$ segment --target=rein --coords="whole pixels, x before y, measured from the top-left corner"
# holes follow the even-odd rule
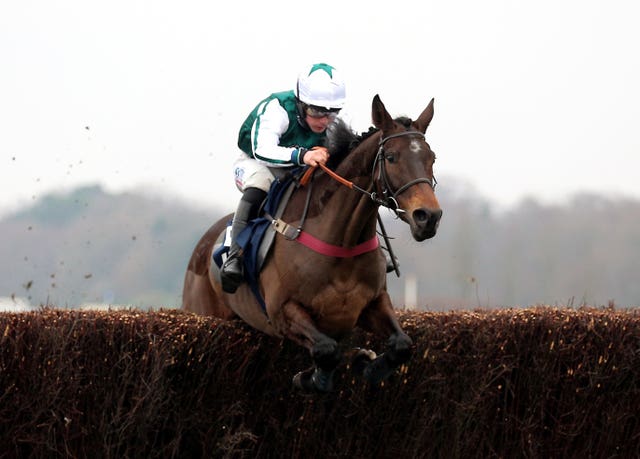
[[[330,244],[323,241],[302,230],[308,212],[310,199],[312,191],[312,174],[308,174],[309,170],[315,170],[315,168],[310,168],[299,182],[304,186],[310,181],[302,217],[297,229],[282,220],[268,216],[275,231],[281,233],[287,240],[294,240],[302,244],[316,252],[326,256],[341,258],[350,258],[375,250],[379,247],[379,242],[376,236],[362,243],[350,248]],[[345,182],[344,184],[351,183],[336,175],[336,177]]]
[[[385,166],[384,145],[390,139],[406,136],[415,135],[424,139],[424,134],[416,131],[405,131],[400,133],[390,135],[381,139],[378,144],[379,148],[374,161],[372,171],[372,186],[375,181],[383,184],[382,191],[383,198],[379,198],[375,191],[370,192],[345,179],[322,163],[317,165],[329,176],[341,184],[368,196],[372,201],[379,205],[390,209],[398,216],[406,211],[399,208],[396,197],[414,185],[421,183],[428,183],[434,190],[437,180],[425,177],[414,179],[393,191],[389,181]],[[295,240],[315,251],[324,255],[343,258],[352,257],[377,249],[380,245],[377,236],[354,247],[347,248],[330,244],[320,240],[302,230],[307,214],[312,187],[312,176],[317,167],[312,167],[307,170],[300,181],[300,185],[304,186],[311,181],[303,213],[299,226],[295,228],[280,219],[271,218],[273,228],[289,240]],[[386,233],[382,227],[383,235],[388,246],[390,247]],[[378,177],[374,178],[376,168],[379,164]],[[397,274],[398,271],[393,259]],[[382,223],[378,215],[378,221]]]
[[[406,211],[399,208],[396,197],[414,185],[421,183],[427,183],[434,190],[437,183],[435,177],[432,179],[425,177],[419,178],[412,180],[393,191],[389,181],[385,165],[384,148],[384,144],[389,140],[400,137],[415,135],[424,139],[424,134],[416,131],[406,131],[399,133],[390,135],[381,139],[378,144],[379,146],[373,165],[372,172],[372,183],[376,180],[384,184],[382,194],[384,198],[378,198],[376,191],[370,192],[356,185],[352,182],[342,177],[322,163],[317,165],[332,178],[341,184],[364,194],[377,204],[390,209],[398,216]],[[375,168],[379,165],[378,175],[377,180],[373,178],[375,174]],[[304,185],[308,179],[307,173],[301,182]],[[308,175],[313,173],[307,171]],[[316,170],[311,168],[310,171]]]

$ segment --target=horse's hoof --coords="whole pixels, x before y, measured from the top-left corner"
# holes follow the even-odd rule
[[[393,337],[389,341],[389,346],[390,350],[386,353],[393,365],[399,366],[400,365],[407,362],[410,358],[412,354],[412,346],[413,342],[409,336],[403,333]]]
[[[333,378],[333,371],[325,371],[318,369],[311,375],[311,380],[316,391],[324,393],[330,392],[334,389]]]
[[[306,392],[310,392],[314,390],[312,379],[312,371],[306,370],[298,373],[293,377],[292,383],[295,388]]]
[[[358,349],[358,351],[352,360],[351,365],[352,368],[355,373],[360,376],[363,376],[367,367],[377,356],[375,352],[371,350],[365,349]]]
[[[385,353],[377,357],[366,366],[363,377],[372,385],[376,386],[390,378],[392,374],[394,374],[398,366],[400,366],[392,362],[388,355]]]
[[[292,382],[293,386],[297,389],[303,390],[307,390],[307,385],[305,381],[304,382],[303,372],[300,372],[293,376]]]
[[[317,370],[307,370],[297,373],[293,378],[292,382],[294,387],[305,392],[317,392],[322,393],[331,392],[333,389],[333,372],[328,372],[316,369]]]

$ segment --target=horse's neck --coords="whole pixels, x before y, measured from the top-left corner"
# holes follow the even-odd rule
[[[377,219],[377,205],[365,194],[340,184],[325,173],[314,186],[315,204],[318,208],[317,215],[309,219],[309,230],[317,233],[313,235],[330,243],[345,246],[352,246],[370,239],[375,235]],[[375,141],[362,144],[347,156],[340,164],[336,170],[338,174],[366,190],[371,184],[371,166],[374,160],[375,152]]]

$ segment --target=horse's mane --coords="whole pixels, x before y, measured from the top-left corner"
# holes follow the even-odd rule
[[[325,143],[330,155],[326,166],[335,171],[338,171],[338,167],[349,155],[352,152],[365,141],[380,131],[378,128],[372,126],[365,132],[359,134],[355,133],[347,123],[341,119],[335,119],[337,120],[328,127]],[[316,215],[324,206],[328,201],[339,185],[337,181],[331,181],[332,186],[325,187],[321,193],[314,194],[314,202],[317,204],[311,208],[309,216]],[[349,170],[342,170],[340,173],[347,179],[352,178],[353,169],[362,171],[362,167],[369,167],[371,164],[361,163],[364,158],[361,154],[355,157],[356,164],[345,162],[345,164]],[[395,121],[402,126],[408,129],[412,123],[412,119],[405,117],[399,117]]]
[[[378,132],[378,128],[372,126],[365,132],[359,134],[355,133],[347,123],[338,117],[335,122],[330,125],[327,130],[326,144],[325,145],[328,149],[330,154],[330,158],[327,164],[328,167],[335,170],[338,164],[352,151],[365,140]],[[412,119],[402,116],[395,119],[396,122],[408,129],[412,123]]]

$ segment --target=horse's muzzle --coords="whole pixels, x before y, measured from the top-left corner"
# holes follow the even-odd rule
[[[413,211],[411,215],[412,217],[411,231],[413,236],[416,241],[420,241],[434,237],[437,231],[442,214],[442,210],[438,208],[432,209],[424,208],[420,208]]]

